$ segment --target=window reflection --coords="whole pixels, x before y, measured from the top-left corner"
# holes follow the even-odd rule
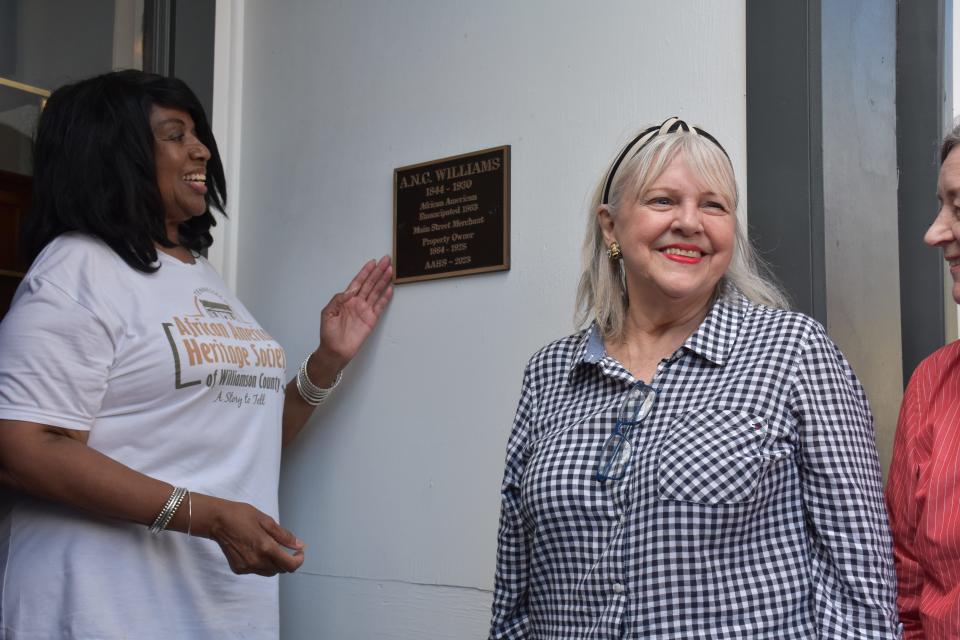
[[[48,91],[68,82],[120,68],[142,68],[144,0],[2,0],[0,4],[0,78]],[[0,84],[0,170],[21,174],[30,174],[29,152],[30,143],[42,102],[42,97],[9,84]]]

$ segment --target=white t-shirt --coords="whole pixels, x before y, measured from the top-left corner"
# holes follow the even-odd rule
[[[249,503],[276,519],[285,369],[283,349],[265,333],[203,257],[190,265],[160,253],[160,269],[151,275],[134,270],[101,241],[72,232],[52,241],[34,262],[0,328],[0,417],[90,431],[88,445],[140,472],[196,492]],[[107,638],[153,639],[274,638],[278,636],[278,579],[233,574],[216,542],[171,531],[152,536],[146,526],[109,519],[30,498],[19,498],[0,527],[0,639]]]

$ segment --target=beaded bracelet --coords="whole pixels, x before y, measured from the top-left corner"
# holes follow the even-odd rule
[[[342,378],[342,370],[338,372],[332,385],[328,388],[321,388],[316,386],[309,378],[307,372],[307,366],[310,356],[308,355],[301,365],[297,374],[296,383],[298,391],[304,401],[313,406],[317,406],[323,403],[332,390],[337,387]]]
[[[158,534],[168,526],[174,515],[183,502],[185,496],[189,493],[187,489],[182,487],[176,487],[173,491],[158,515],[148,530],[154,534]]]

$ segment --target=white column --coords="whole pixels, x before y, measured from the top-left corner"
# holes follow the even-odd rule
[[[238,232],[242,217],[242,210],[238,202],[241,148],[240,139],[242,111],[243,49],[243,28],[244,0],[216,0],[213,100],[211,119],[213,132],[217,142],[223,163],[228,189],[227,219],[218,216],[218,224],[212,231],[214,239],[208,258],[232,290],[237,291],[237,258]]]

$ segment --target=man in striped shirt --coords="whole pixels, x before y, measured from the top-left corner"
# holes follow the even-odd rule
[[[905,639],[943,640],[960,638],[960,402],[960,344],[960,340],[941,348],[923,361],[912,376],[901,408],[886,495],[894,541],[895,562],[898,578],[898,601]],[[954,149],[960,141],[959,124],[946,136],[941,149],[941,169],[938,182],[939,213],[923,238],[927,244],[942,249],[954,281],[952,292],[955,300],[960,304],[960,150]]]

